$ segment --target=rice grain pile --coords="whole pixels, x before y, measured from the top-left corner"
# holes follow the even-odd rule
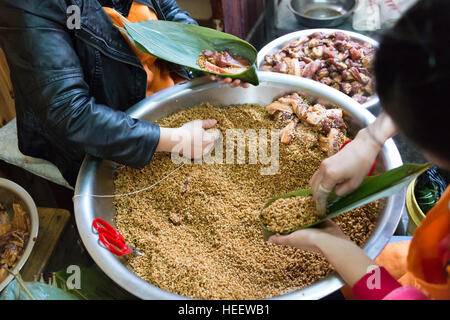
[[[267,230],[277,233],[285,232],[304,225],[309,225],[319,220],[313,199],[311,196],[297,197],[293,197],[285,199],[282,198],[278,199],[262,211],[262,222]]]
[[[128,197],[115,198],[117,212],[116,221],[119,230],[129,242],[143,252],[143,256],[129,258],[129,266],[138,276],[152,284],[175,294],[200,299],[260,299],[278,295],[307,286],[331,273],[332,269],[322,255],[292,248],[274,245],[263,241],[259,218],[260,209],[274,195],[308,187],[308,181],[326,155],[309,139],[300,139],[305,136],[314,137],[318,134],[303,127],[298,127],[294,141],[287,145],[280,144],[280,167],[276,175],[260,175],[260,168],[268,165],[256,164],[219,164],[209,165],[187,164],[151,190]],[[207,103],[178,112],[162,120],[159,124],[164,127],[176,127],[195,119],[217,119],[218,123],[216,127],[222,131],[232,128],[248,129],[261,129],[282,128],[283,124],[275,121],[260,105],[246,105],[215,108]],[[159,152],[153,156],[151,163],[140,171],[124,166],[117,168],[115,180],[115,193],[123,193],[144,188],[161,179],[178,166],[172,162],[169,154]],[[339,217],[336,221],[350,238],[361,245],[367,240],[375,225],[379,209],[379,203],[375,202]]]

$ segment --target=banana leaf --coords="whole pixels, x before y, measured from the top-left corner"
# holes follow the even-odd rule
[[[220,51],[227,49],[232,53],[248,60],[251,66],[244,72],[237,74],[228,74],[218,73],[207,71],[210,73],[232,78],[239,79],[257,86],[259,83],[255,65],[257,54],[257,50],[249,43],[235,36],[208,28],[187,24],[165,21],[155,21],[151,20],[132,23],[123,20],[124,28],[120,28],[135,46],[140,50],[161,59],[177,64],[182,65],[194,70],[203,71],[197,64],[197,60],[200,54],[203,50]]]
[[[275,201],[281,198],[285,199],[287,198],[312,195],[311,189],[303,189],[279,195],[271,199],[266,203],[261,211],[260,218],[264,240],[267,241],[270,236],[277,234],[286,235],[296,231],[312,227],[317,225],[327,220],[354,209],[379,199],[390,196],[400,191],[418,176],[431,167],[431,164],[405,164],[397,168],[390,170],[378,175],[365,178],[361,184],[357,189],[345,196],[339,197],[333,193],[329,195],[328,200],[326,217],[312,224],[300,226],[296,228],[280,233],[272,232],[266,229],[262,217],[262,211]]]
[[[68,292],[80,300],[129,300],[135,298],[117,285],[100,270],[95,264],[91,266],[80,266],[81,278],[80,289],[67,289]],[[65,269],[55,273],[56,286],[66,288],[66,283],[71,275],[66,272]]]

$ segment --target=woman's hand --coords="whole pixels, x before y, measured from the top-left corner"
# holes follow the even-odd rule
[[[352,286],[362,278],[369,271],[371,267],[376,266],[375,262],[366,255],[363,250],[345,236],[340,229],[334,222],[328,220],[321,225],[321,228],[314,228],[297,231],[289,235],[283,236],[273,236],[269,238],[269,242],[280,245],[292,246],[299,249],[317,252],[323,254],[328,261],[342,277],[346,283]]]
[[[180,154],[187,158],[194,159],[200,159],[212,149],[216,140],[218,139],[220,134],[219,130],[211,130],[207,131],[204,129],[209,129],[216,125],[217,121],[214,119],[210,119],[206,120],[196,120],[185,123],[181,128],[160,128],[160,140],[155,151],[175,152]]]
[[[239,79],[235,79],[229,78],[230,77],[224,78],[219,76],[213,75],[209,75],[209,78],[213,81],[217,81],[222,84],[228,84],[233,88],[239,87],[240,86],[244,88],[248,88],[250,85],[249,83],[243,82]]]
[[[375,143],[363,128],[358,134],[354,140],[347,144],[344,148],[334,155],[324,160],[317,171],[315,172],[310,181],[310,185],[314,196],[319,192],[319,184],[323,188],[330,191],[333,190],[338,196],[342,196],[357,188],[369,172],[377,156],[381,149],[381,145]]]
[[[369,126],[359,131],[354,140],[348,144],[340,151],[334,155],[324,160],[317,171],[315,172],[310,181],[313,196],[316,202],[316,206],[319,214],[323,214],[326,208],[326,202],[329,193],[333,190],[338,196],[342,196],[352,191],[358,187],[369,172],[377,156],[386,140],[395,135],[397,130],[390,117],[383,113]]]
[[[268,241],[275,244],[295,247],[299,249],[304,250],[316,252],[321,252],[320,248],[322,243],[324,247],[328,241],[333,241],[333,238],[348,239],[345,235],[337,225],[337,224],[330,220],[327,220],[320,225],[319,228],[311,228],[297,231],[285,236],[271,236]]]

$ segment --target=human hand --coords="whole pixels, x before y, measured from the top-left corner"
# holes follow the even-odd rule
[[[346,283],[352,286],[364,276],[368,272],[369,268],[375,266],[375,262],[366,255],[364,251],[342,233],[338,226],[330,220],[326,220],[319,228],[315,228],[300,230],[285,236],[273,236],[269,238],[269,242],[280,245],[292,246],[302,250],[306,250],[321,253],[342,277]]]
[[[342,196],[356,189],[371,170],[373,163],[381,149],[381,145],[373,140],[366,130],[368,129],[363,129],[357,135],[353,141],[347,144],[344,148],[334,155],[324,160],[319,167],[310,180],[313,197],[316,202],[316,207],[319,214],[324,214],[326,209],[326,203],[329,193],[333,190],[337,196]]]
[[[318,228],[310,228],[296,231],[288,235],[277,235],[271,236],[267,241],[279,245],[283,245],[295,247],[302,250],[317,252],[321,252],[320,248],[326,246],[327,241],[331,241],[335,238],[348,240],[348,239],[338,226],[332,220],[328,220],[320,224]]]
[[[213,130],[207,131],[204,129],[209,129],[216,125],[217,121],[214,119],[210,119],[206,120],[194,120],[184,124],[184,125],[179,128],[161,128],[160,139],[156,151],[177,152],[187,158],[194,159],[200,159],[212,149],[216,140],[218,139],[220,134],[219,130]]]
[[[250,85],[249,83],[245,82],[243,82],[239,79],[233,79],[228,77],[226,78],[215,75],[209,75],[209,79],[210,79],[213,81],[217,81],[222,84],[228,84],[233,88],[239,87],[240,86],[244,88],[248,88]]]

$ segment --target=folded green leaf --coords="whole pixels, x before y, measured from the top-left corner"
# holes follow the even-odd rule
[[[222,74],[210,72],[219,75],[243,80],[254,85],[258,85],[259,83],[255,65],[257,54],[256,49],[249,43],[235,36],[208,28],[187,24],[165,21],[158,21],[149,20],[140,22],[132,23],[124,21],[124,29],[122,29],[133,44],[140,50],[164,60],[196,70],[203,71],[197,64],[197,60],[200,54],[203,50],[222,51],[229,49],[231,53],[246,59],[250,62],[251,67],[245,71],[239,74]]]
[[[356,190],[343,197],[338,197],[333,193],[328,197],[327,213],[326,217],[312,224],[298,227],[294,229],[280,233],[284,235],[314,226],[339,215],[379,199],[393,195],[409,184],[412,180],[431,167],[431,164],[404,164],[404,165],[375,176],[367,177]],[[266,208],[277,199],[311,195],[311,189],[303,189],[280,195],[268,201],[265,205],[262,210]],[[269,236],[277,234],[266,229],[262,221],[262,212],[260,216],[264,240],[268,241]]]

